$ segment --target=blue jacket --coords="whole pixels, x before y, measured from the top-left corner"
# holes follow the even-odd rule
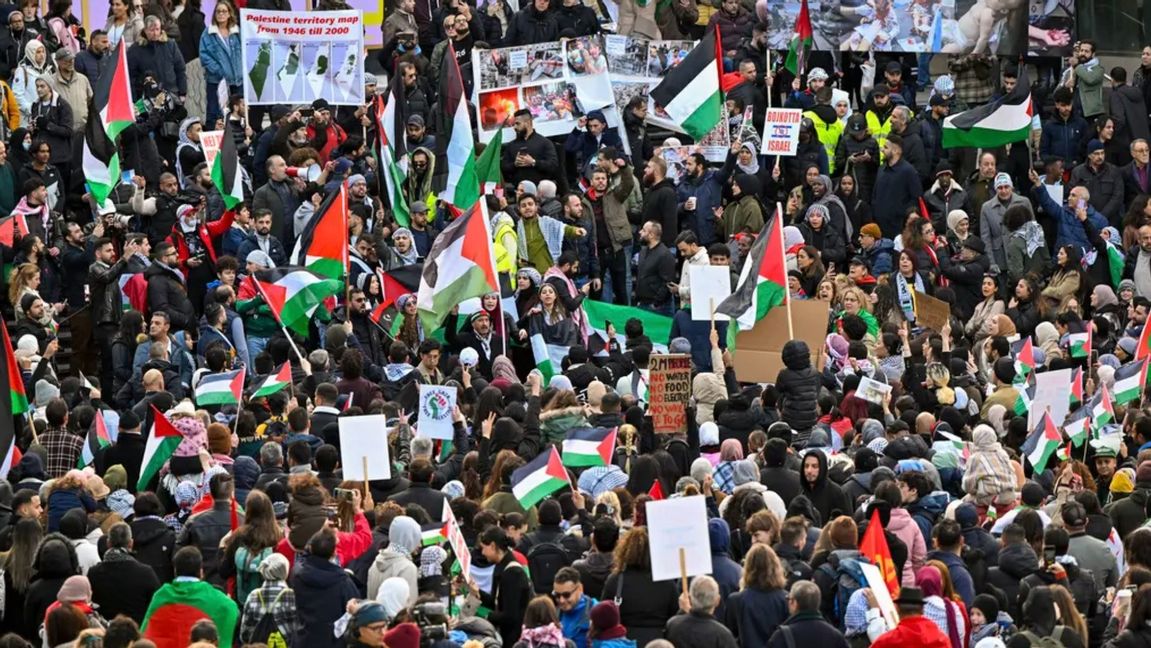
[[[213,92],[221,80],[226,78],[229,86],[240,86],[242,82],[242,56],[241,43],[238,27],[234,28],[226,37],[226,41],[220,36],[219,29],[215,24],[201,34],[199,49],[209,93]]]
[[[705,320],[697,321],[692,320],[690,308],[685,308],[677,311],[674,316],[671,330],[668,341],[680,337],[684,337],[691,343],[693,368],[698,372],[710,372],[714,370],[712,366],[710,339],[711,323]],[[728,322],[716,322],[716,328],[719,335],[721,348],[726,349],[727,329]],[[723,373],[722,368],[719,373]]]
[[[1045,121],[1042,127],[1040,147],[1040,155],[1044,157],[1050,156],[1062,158],[1068,169],[1082,159],[1081,153],[1084,148],[1084,136],[1088,129],[1088,125],[1082,117],[1072,115],[1068,121],[1062,121],[1057,114],[1052,119]]]
[[[60,522],[66,513],[74,508],[82,508],[85,512],[90,513],[96,511],[96,504],[93,498],[83,489],[67,488],[53,491],[47,501],[48,525],[48,532],[58,532]]]
[[[680,223],[688,223],[690,229],[695,232],[701,245],[705,247],[717,241],[715,216],[712,209],[721,205],[723,189],[716,170],[706,170],[700,178],[684,176],[676,188],[677,198],[681,212]],[[684,204],[691,196],[696,198],[695,210],[691,213],[684,208]]]
[[[893,262],[893,258],[895,253],[893,241],[888,238],[880,238],[871,249],[861,250],[861,254],[868,263],[871,273],[877,276],[889,273],[894,269]]]
[[[1092,244],[1088,239],[1082,224],[1076,216],[1074,210],[1066,206],[1057,204],[1050,196],[1044,187],[1032,187],[1032,198],[1044,213],[1056,220],[1057,226],[1056,246],[1071,245],[1076,245],[1082,250],[1092,249]],[[1090,223],[1098,232],[1109,225],[1105,217],[1088,204],[1086,209]]]
[[[598,141],[589,131],[579,129],[577,125],[566,139],[564,145],[565,151],[574,154],[579,165],[578,172],[582,176],[589,161],[594,161],[601,147],[612,147],[622,151],[622,141],[615,128],[605,128]]]
[[[590,648],[588,634],[590,627],[590,617],[591,609],[598,603],[596,599],[585,594],[571,611],[567,612],[560,611],[560,620],[564,637],[572,641],[576,648]]]
[[[936,550],[927,553],[926,560],[939,560],[947,566],[956,591],[963,600],[965,605],[970,608],[975,596],[973,580],[962,558],[950,552]]]
[[[885,238],[892,238],[901,233],[905,221],[908,208],[915,205],[917,200],[922,194],[922,184],[915,168],[905,160],[901,159],[896,165],[884,165],[878,172],[874,192],[875,197],[884,196],[883,200],[874,200],[873,205],[875,221],[880,227]]]
[[[221,236],[220,254],[234,256],[242,263],[246,260],[238,256],[240,249],[248,239],[249,235],[246,231],[238,227],[231,227]]]
[[[276,236],[270,235],[268,255],[276,266],[282,266],[287,264],[288,256],[282,244]],[[261,248],[254,232],[252,232],[238,249],[237,258],[241,263],[244,263],[248,254],[253,251],[262,249]]]
[[[625,637],[620,638],[610,639],[605,639],[601,640],[597,639],[592,641],[591,648],[636,648],[636,641]]]

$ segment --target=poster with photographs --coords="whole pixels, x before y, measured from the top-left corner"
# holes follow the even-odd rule
[[[526,109],[532,114],[535,130],[548,137],[570,133],[580,118],[590,111],[612,106],[613,98],[603,40],[599,37],[585,37],[558,42],[488,50],[472,50],[472,67],[475,83],[476,102],[479,109],[480,139],[486,143],[498,128],[512,128],[515,111]],[[619,121],[611,115],[606,115],[612,127]],[[504,132],[505,141],[515,136],[513,132]]]
[[[244,98],[251,105],[282,104],[307,104],[324,97],[330,104],[360,105],[364,104],[364,35],[362,15],[359,11],[339,11],[301,14],[243,9],[241,13],[241,45],[244,71]]]
[[[1076,9],[1075,0],[1031,0],[1029,6],[1028,41],[1028,55],[1041,56],[1039,55],[1066,57],[1071,55],[1073,50]]]
[[[1044,12],[1044,0],[1035,0],[1031,8],[1022,0],[867,0],[860,2],[837,0],[809,0],[809,13],[812,19],[814,49],[826,51],[885,52],[1015,55],[1025,50],[1029,13]],[[801,4],[793,0],[771,5],[768,37],[770,48],[786,50],[794,33],[794,26]]]
[[[607,36],[605,42],[611,75],[611,87],[616,107],[622,116],[631,100],[640,95],[647,99],[647,122],[677,132],[683,132],[662,109],[657,108],[649,96],[650,90],[656,86],[669,71],[681,62],[694,47],[694,42],[685,40],[653,41],[639,38]],[[718,124],[712,132],[696,145],[710,161],[721,162],[725,160],[730,144],[729,124],[725,121]]]

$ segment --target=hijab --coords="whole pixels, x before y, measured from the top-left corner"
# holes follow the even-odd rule
[[[383,582],[378,591],[376,599],[383,607],[388,619],[394,619],[397,614],[407,607],[411,587],[407,581],[400,577],[390,577]]]
[[[946,615],[947,625],[947,632],[952,648],[962,648],[962,642],[958,632],[958,624],[955,609],[955,603],[943,597],[942,576],[939,570],[933,566],[925,566],[916,573],[916,583],[921,590],[925,598],[938,597],[942,600]]]
[[[835,192],[833,184],[829,176],[821,174],[818,178],[818,182],[824,187],[824,194],[814,204],[824,206],[828,211],[828,218],[830,218],[830,205],[836,205],[842,212],[845,218],[844,226],[846,231],[844,232],[847,240],[851,240],[853,236],[852,225],[850,219],[846,218],[848,210],[845,204]]]
[[[26,43],[24,50],[25,54],[20,64],[29,68],[40,75],[50,74],[54,71],[54,67],[43,43],[38,40],[31,40]],[[34,60],[35,52],[39,49],[45,49],[45,59],[43,65],[37,65]]]
[[[735,157],[735,165],[742,173],[751,174],[753,175],[759,173],[760,167],[756,152],[751,145],[746,143],[741,146],[740,151],[741,152],[745,149],[751,153],[751,162],[746,165],[740,162],[738,152]]]
[[[1097,284],[1093,290],[1093,294],[1095,298],[1095,307],[1097,310],[1107,306],[1117,306],[1119,302],[1114,290],[1109,286],[1105,284]]]
[[[1014,321],[1009,316],[1002,314],[996,316],[995,320],[997,324],[997,331],[996,335],[1005,337],[1009,337],[1018,334]]]

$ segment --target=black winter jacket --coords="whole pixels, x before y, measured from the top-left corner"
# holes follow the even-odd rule
[[[151,312],[164,311],[170,319],[171,330],[176,331],[190,330],[196,325],[197,321],[193,305],[187,294],[187,287],[180,270],[168,268],[158,262],[152,264],[144,273],[148,286],[147,290],[148,304]]]
[[[781,418],[795,431],[803,432],[811,429],[818,420],[817,402],[820,388],[820,377],[811,364],[810,351],[806,343],[801,340],[790,340],[783,347],[782,358],[786,368],[780,371],[776,380],[780,406]]]

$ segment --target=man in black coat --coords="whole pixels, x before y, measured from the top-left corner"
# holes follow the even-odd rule
[[[1147,117],[1148,109],[1140,89],[1127,84],[1127,70],[1119,66],[1111,68],[1111,77],[1112,91],[1110,97],[1110,109],[1109,114],[1114,124],[1114,143],[1128,148],[1134,140],[1151,138],[1151,131]],[[1115,164],[1125,164],[1129,154],[1125,149]]]
[[[153,313],[162,311],[167,314],[173,331],[189,330],[196,325],[197,318],[191,301],[188,296],[185,277],[176,265],[179,257],[178,250],[170,243],[166,241],[157,244],[154,262],[144,273],[148,285],[147,294],[149,307]]]
[[[231,506],[234,493],[234,484],[231,474],[222,473],[213,476],[209,483],[209,490],[214,502],[211,509],[197,513],[188,519],[177,542],[177,549],[187,546],[196,546],[203,557],[203,579],[219,588],[223,589],[226,584],[219,572],[218,556],[222,555],[220,548],[222,539],[232,531],[231,521],[233,513]]]
[[[436,469],[428,459],[418,458],[412,461],[408,469],[409,488],[391,496],[388,500],[398,503],[401,507],[405,507],[409,504],[418,504],[427,511],[432,520],[441,520],[443,508],[448,503],[448,496],[442,492],[433,488],[431,482]]]
[[[662,241],[662,227],[659,222],[648,220],[640,231],[639,236],[642,246],[639,251],[637,270],[635,280],[635,304],[653,311],[671,315],[673,307],[671,291],[668,285],[676,281],[676,261],[669,249]]]
[[[507,354],[507,336],[496,335],[492,327],[490,315],[483,309],[469,316],[465,329],[457,332],[456,325],[457,318],[453,315],[449,315],[445,327],[445,338],[450,348],[458,352],[470,347],[478,354],[478,360],[475,370],[490,381],[492,377],[492,361],[498,356]],[[506,335],[515,335],[516,331],[508,331]]]
[[[903,158],[903,138],[893,134],[886,141],[883,148],[884,164],[880,169],[876,179],[874,196],[883,196],[882,200],[873,201],[874,219],[881,229],[884,237],[893,239],[902,232],[907,209],[915,204],[917,200],[922,194],[922,184],[916,169]]]
[[[131,526],[122,522],[112,526],[107,535],[107,550],[102,557],[102,561],[91,567],[87,575],[92,587],[92,602],[98,605],[102,614],[112,618],[122,613],[141,625],[154,593],[160,588],[160,583],[153,569],[137,560],[131,552],[133,540]]]
[[[907,161],[916,171],[919,176],[921,183],[927,179],[931,171],[931,164],[920,134],[920,122],[913,119],[910,108],[906,106],[897,106],[892,110],[891,121],[891,134],[899,135],[902,139],[903,159]]]
[[[580,0],[564,0],[554,13],[559,31],[571,29],[575,37],[595,35],[599,33],[601,29],[598,19],[594,10]]]
[[[95,469],[97,474],[104,475],[111,466],[120,465],[124,467],[127,477],[127,490],[131,493],[135,494],[146,443],[146,439],[141,434],[141,422],[139,417],[131,411],[126,411],[120,416],[119,433],[115,443],[100,450],[95,456]]]
[[[982,285],[984,274],[988,272],[991,264],[990,259],[986,254],[983,240],[976,236],[969,236],[964,242],[960,253],[954,257],[944,254],[940,256],[942,274],[950,280],[950,284],[956,293],[955,314],[965,322],[972,314],[976,306],[983,300]]]
[[[559,176],[559,162],[554,145],[546,138],[535,131],[531,112],[525,108],[514,113],[514,129],[517,135],[514,140],[503,145],[501,156],[501,168],[505,182],[518,186],[520,182],[527,180],[536,184],[545,179],[556,180]],[[545,5],[547,0],[541,0]]]
[[[669,249],[673,248],[679,232],[678,213],[678,201],[674,182],[667,175],[667,162],[661,157],[653,157],[648,161],[644,171],[643,184],[649,188],[643,202],[643,220],[660,223],[662,227],[661,242]]]
[[[730,630],[712,615],[721,602],[719,587],[715,579],[710,576],[697,576],[692,580],[689,590],[690,609],[683,610],[686,614],[676,615],[667,622],[666,637],[676,648],[684,648],[700,646],[711,646],[721,648],[734,648],[738,645]]]
[[[502,44],[506,47],[528,45],[559,40],[559,27],[554,14],[549,12],[550,0],[533,0],[531,6],[524,7],[513,16],[510,22]]]
[[[788,648],[793,645],[818,646],[822,648],[849,648],[845,635],[835,627],[825,621],[820,611],[821,595],[819,588],[814,582],[805,580],[792,585],[787,602],[790,615],[786,622],[777,629],[767,643],[767,648]]]

